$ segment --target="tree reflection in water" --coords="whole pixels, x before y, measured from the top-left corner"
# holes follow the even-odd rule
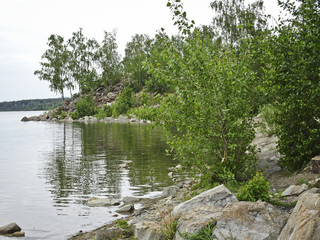
[[[45,165],[43,175],[54,200],[54,205],[62,207],[73,203],[82,204],[91,196],[112,196],[118,198],[129,195],[137,195],[142,196],[155,191],[159,191],[164,187],[172,184],[172,182],[168,177],[168,168],[178,164],[165,154],[166,142],[163,130],[159,128],[148,129],[148,125],[143,124],[125,123],[75,123],[71,124],[65,123],[56,123],[53,128],[53,147],[52,152],[47,152]],[[133,161],[128,164],[128,169],[122,169],[118,166],[126,161]]]

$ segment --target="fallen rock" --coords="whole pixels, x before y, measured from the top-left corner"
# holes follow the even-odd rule
[[[184,233],[194,233],[204,227],[210,222],[214,219],[220,216],[223,209],[227,203],[239,202],[236,198],[224,185],[221,185],[212,189],[202,193],[195,197],[187,201],[176,206],[171,213],[174,218],[178,220],[179,223],[177,227],[176,239],[178,240],[182,239],[179,234],[179,232]]]
[[[90,207],[98,207],[109,206],[113,206],[120,205],[120,201],[116,199],[104,198],[98,198],[95,197],[88,199],[87,205]]]
[[[17,224],[13,222],[14,223],[11,223],[7,225],[0,227],[0,234],[11,234],[16,232],[20,232],[21,230],[21,229]]]
[[[284,211],[277,208],[265,202],[257,201],[259,202],[245,202],[229,203],[223,210],[221,215],[218,219],[214,234],[218,240],[231,239],[235,237],[238,239],[263,240],[277,239],[283,227],[286,223],[289,216],[289,214]]]
[[[306,192],[299,198],[298,202],[286,224],[279,237],[278,240],[297,239],[301,239],[316,240],[320,239],[320,194]]]
[[[299,195],[303,192],[307,190],[308,190],[308,186],[305,184],[300,185],[302,186],[296,185],[292,185],[287,188],[284,192],[282,192],[281,196],[283,197],[295,195]]]
[[[156,224],[155,222],[143,221],[144,222],[140,222],[134,225],[134,235],[136,239],[143,240],[158,240],[162,239],[163,235],[162,236],[160,225]]]
[[[223,210],[223,208],[221,207],[205,206],[200,206],[190,210],[190,211],[180,216],[178,223],[177,230],[175,237],[176,240],[183,240],[179,233],[195,233],[202,228],[206,226],[214,221],[213,219],[217,219],[221,214]]]
[[[235,202],[239,202],[236,198],[224,185],[220,185],[210,190],[206,191],[191,199],[178,205],[173,209],[172,214],[174,218],[178,218],[183,214],[184,214],[189,211],[191,211],[197,207],[202,206],[211,207],[209,206],[218,207],[223,207],[228,203]]]
[[[174,186],[169,186],[171,187],[165,187],[163,190],[161,195],[163,196],[161,197],[166,197],[174,195],[178,192],[178,189],[179,191],[178,187]]]
[[[134,205],[132,204],[127,204],[129,205],[125,205],[116,210],[117,213],[127,213],[133,211],[134,211]]]
[[[96,240],[105,240],[118,239],[122,236],[123,232],[123,230],[117,227],[113,227],[111,228],[105,229],[98,232],[96,236]]]
[[[107,101],[110,102],[115,100],[117,96],[117,94],[113,92],[109,92],[107,95]]]
[[[139,198],[128,196],[127,196],[123,198],[123,201],[124,205],[136,203],[140,202],[141,199]]]

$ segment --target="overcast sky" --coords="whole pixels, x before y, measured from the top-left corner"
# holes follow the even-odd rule
[[[167,0],[43,0],[0,0],[0,102],[26,99],[49,98],[61,97],[49,91],[49,82],[41,81],[33,75],[34,71],[40,69],[39,63],[42,55],[45,51],[48,38],[51,34],[58,34],[67,39],[71,37],[72,32],[76,32],[79,28],[83,28],[84,35],[89,38],[94,38],[100,42],[104,31],[110,31],[117,29],[117,40],[120,54],[123,55],[125,46],[134,34],[148,34],[151,38],[162,27],[170,34],[177,33],[176,28],[172,24],[172,19],[169,10],[166,6]],[[197,25],[210,23],[214,13],[209,7],[211,0],[184,0],[184,6],[189,18],[195,20]],[[265,0],[266,12],[277,16],[278,10],[276,0]]]

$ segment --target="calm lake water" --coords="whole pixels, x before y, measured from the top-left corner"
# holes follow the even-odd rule
[[[112,216],[117,207],[103,207],[91,208],[86,205],[87,199],[94,196],[122,198],[126,196],[140,196],[149,197],[159,194],[163,187],[173,184],[167,175],[170,167],[178,164],[165,154],[166,143],[163,131],[159,128],[148,129],[148,125],[135,123],[93,123],[89,124],[79,123],[72,124],[53,122],[20,122],[23,116],[39,115],[43,112],[0,112],[0,225],[16,222],[26,234],[25,239],[66,239],[80,230],[87,231],[100,226],[113,220]],[[125,161],[132,161],[126,170],[118,168]],[[0,235],[0,239],[6,239]]]

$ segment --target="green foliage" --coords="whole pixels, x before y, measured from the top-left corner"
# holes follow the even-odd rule
[[[280,112],[279,111],[276,107],[275,105],[270,104],[266,104],[260,109],[260,113],[263,121],[260,125],[261,132],[266,133],[270,136],[276,134],[277,134],[278,131],[277,118]]]
[[[177,45],[164,34],[163,49],[157,57],[157,64],[146,64],[152,79],[158,79],[168,84],[168,88],[173,90],[167,97],[163,97],[159,107],[155,109],[149,108],[150,115],[158,117],[157,122],[166,128],[169,139],[169,143],[176,157],[186,166],[192,170],[200,177],[202,186],[211,186],[218,182],[245,180],[250,178],[255,172],[255,156],[254,149],[250,144],[254,137],[254,131],[250,123],[252,116],[252,104],[255,92],[252,87],[255,83],[255,74],[249,67],[252,61],[251,55],[244,51],[236,51],[232,48],[213,45],[211,35],[205,35],[197,29],[193,30],[194,22],[189,23],[180,1],[169,1],[168,5],[173,13],[175,22],[184,36],[182,40],[183,44]],[[181,50],[178,46],[183,46]]]
[[[67,113],[63,111],[60,115],[60,120],[62,120],[66,118],[67,117]]]
[[[93,101],[91,96],[88,95],[83,98],[78,102],[76,104],[76,110],[70,114],[73,119],[78,119],[85,116],[91,116],[95,115],[96,111],[95,105]]]
[[[116,223],[116,227],[118,227],[122,229],[123,231],[123,236],[121,237],[132,237],[134,234],[133,227],[131,226],[129,226],[128,222],[126,220],[119,219]]]
[[[80,118],[80,116],[78,112],[79,111],[73,111],[75,112],[71,112],[70,115],[73,120],[76,120]]]
[[[110,33],[106,32],[101,45],[94,39],[88,39],[83,33],[81,28],[77,31],[72,33],[72,37],[64,42],[64,38],[58,35],[51,35],[48,40],[48,45],[49,47],[42,56],[41,69],[34,72],[34,74],[38,76],[40,80],[45,80],[50,82],[50,89],[61,94],[63,99],[65,89],[69,90],[72,97],[72,92],[76,87],[79,88],[80,93],[89,93],[102,85],[107,87],[117,83],[120,81],[122,68],[120,62],[120,57],[117,51],[116,36],[115,32]]]
[[[114,116],[118,116],[122,114],[126,114],[130,108],[132,108],[136,105],[136,101],[135,96],[133,91],[130,87],[126,87],[123,91],[119,96],[115,103],[112,111],[112,115]]]
[[[143,63],[148,60],[151,52],[151,45],[152,41],[148,35],[142,34],[137,34],[132,37],[131,41],[127,43],[125,51],[125,55],[122,62],[124,69],[124,73],[126,77],[127,84],[136,92],[137,92],[144,86],[145,82],[148,78],[148,74],[146,69],[144,68]]]
[[[169,144],[174,150],[175,156],[196,173],[200,173],[202,180],[206,179],[209,183],[222,182],[227,178],[233,178],[237,180],[244,180],[250,178],[255,171],[255,154],[250,144],[254,137],[254,131],[250,123],[251,117],[251,109],[250,102],[253,95],[251,86],[254,80],[254,73],[248,69],[248,56],[227,48],[222,49],[212,45],[211,38],[204,39],[196,29],[191,35],[185,38],[185,47],[183,53],[169,42],[161,56],[167,64],[166,68],[148,65],[149,73],[157,79],[163,79],[170,84],[169,88],[176,90],[163,99],[158,110],[161,124],[166,128],[169,138]],[[228,176],[221,174],[223,169]],[[186,22],[182,27],[190,25]],[[189,32],[189,29],[184,32]]]
[[[207,224],[207,226],[202,228],[195,233],[185,233],[181,234],[179,231],[180,238],[181,237],[186,240],[209,240],[213,239],[213,233],[215,229],[216,221],[214,221],[212,222]]]
[[[101,78],[99,84],[106,86],[104,87],[112,86],[118,83],[119,83],[121,76],[121,72],[122,70],[120,62],[120,56],[117,51],[118,45],[117,47],[116,38],[116,32],[112,32],[112,33],[105,32],[104,34],[104,38],[102,42],[102,44],[97,53],[98,65],[101,67],[102,71]]]
[[[216,40],[233,47],[240,47],[244,39],[251,39],[255,37],[263,32],[267,30],[267,20],[268,16],[263,13],[264,7],[264,0],[256,0],[247,5],[244,0],[214,0],[209,4],[215,13],[215,17],[213,19],[213,30],[216,34]]]
[[[112,106],[108,105],[107,105],[102,108],[104,109],[100,109],[100,107],[97,111],[96,118],[99,119],[103,119],[107,117],[111,117],[112,115]]]
[[[162,219],[161,224],[162,222],[161,232],[163,236],[162,235],[162,239],[167,240],[171,240],[175,239],[176,230],[177,230],[178,223],[173,217],[171,214],[172,213],[166,213],[160,212]]]
[[[64,41],[64,38],[58,35],[53,34],[48,38],[48,43],[49,49],[45,51],[41,58],[43,60],[40,64],[42,69],[34,71],[34,74],[38,76],[40,80],[49,81],[50,85],[50,89],[55,92],[57,92],[61,94],[63,101],[64,99],[64,88],[68,86],[68,76],[66,71],[68,60],[68,55]]]
[[[270,185],[264,178],[262,173],[258,172],[257,172],[255,177],[251,180],[250,180],[241,188],[240,189],[237,195],[238,200],[243,201],[250,201],[254,202],[259,200],[264,201],[269,201],[270,197],[269,195]]]
[[[281,22],[276,33],[269,41],[267,45],[268,57],[268,64],[266,70],[266,87],[270,89],[270,97],[275,100],[279,111],[276,123],[279,127],[278,135],[279,139],[278,144],[278,149],[281,154],[281,165],[291,170],[297,170],[302,168],[315,156],[320,154],[320,84],[320,71],[319,67],[320,57],[320,33],[319,29],[320,23],[320,10],[319,1],[315,0],[297,1],[280,1],[280,6],[291,13],[293,17],[285,22]]]

